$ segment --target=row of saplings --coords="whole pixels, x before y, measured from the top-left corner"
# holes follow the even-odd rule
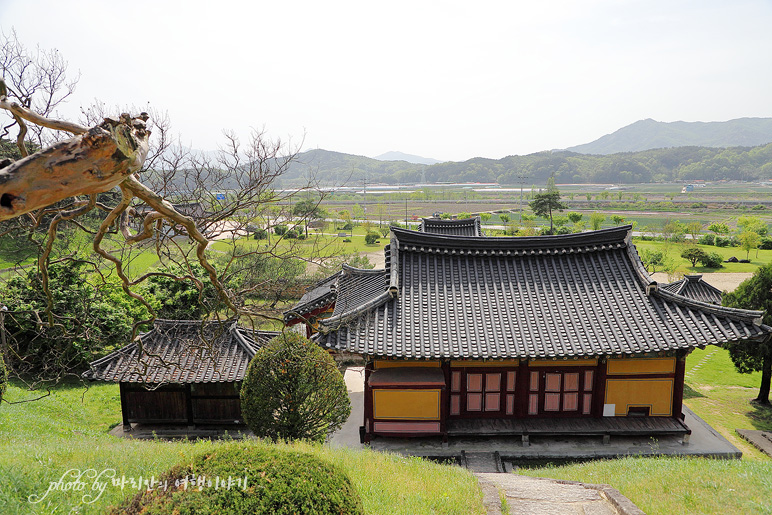
[[[174,467],[160,478],[161,484],[180,486],[141,492],[113,509],[113,514],[334,514],[338,515],[363,513],[362,501],[347,476],[340,468],[309,454],[246,442],[224,446],[213,452],[200,456],[191,463]],[[298,334],[287,332],[275,338],[258,352],[250,363],[240,392],[243,418],[255,435],[275,441],[301,439],[321,442],[331,433],[341,427],[350,414],[350,403],[345,383],[332,358],[317,345]],[[204,484],[190,483],[189,478],[204,478]],[[217,486],[232,478],[230,487]]]

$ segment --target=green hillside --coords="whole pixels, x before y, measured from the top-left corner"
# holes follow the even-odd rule
[[[629,125],[589,143],[568,148],[565,150],[585,154],[610,154],[622,152],[634,152],[651,149],[690,146],[716,147],[757,146],[772,142],[772,118],[742,118],[721,122],[659,122],[651,119],[641,120]]]
[[[476,158],[461,162],[446,162],[429,166],[413,164],[402,161],[381,161],[364,157],[323,150],[313,150],[299,154],[287,173],[282,178],[284,185],[314,177],[323,185],[361,185],[363,180],[393,184],[427,182],[497,182],[510,186],[522,181],[528,184],[544,184],[553,173],[557,183],[615,183],[620,184],[706,180],[730,180],[753,181],[772,179],[772,143],[763,146],[720,148],[690,146],[605,155],[588,155],[565,151],[546,151],[523,156],[508,156],[502,159]]]

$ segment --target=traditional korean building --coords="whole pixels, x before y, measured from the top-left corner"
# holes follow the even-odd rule
[[[90,369],[83,374],[84,379],[119,382],[124,431],[131,431],[131,423],[152,424],[185,424],[190,427],[209,424],[222,425],[243,423],[241,412],[238,385],[244,378],[248,363],[260,347],[280,333],[267,331],[255,332],[239,327],[235,321],[217,322],[166,320],[155,320],[152,329],[124,347],[90,364]]]
[[[691,275],[687,274],[681,280],[662,285],[661,288],[676,294],[695,300],[720,305],[722,304],[722,291],[703,280],[702,274],[695,274]]]
[[[298,324],[306,324],[306,336],[309,338],[318,327],[318,320],[332,313],[335,304],[337,279],[341,276],[342,272],[337,272],[325,278],[308,288],[295,305],[283,314],[285,325],[289,327]]]
[[[646,272],[632,243],[631,226],[577,234],[535,237],[485,238],[480,233],[455,235],[447,225],[439,234],[393,228],[390,244],[386,248],[386,269],[377,270],[344,269],[336,280],[334,309],[330,317],[320,321],[316,340],[329,350],[359,354],[366,359],[364,437],[388,436],[520,434],[526,442],[529,435],[551,434],[689,434],[682,415],[685,357],[695,348],[741,340],[760,340],[768,337],[772,329],[761,324],[762,312],[733,309],[683,297],[660,287]]]

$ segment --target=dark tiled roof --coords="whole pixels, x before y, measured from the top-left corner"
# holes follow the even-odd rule
[[[452,220],[448,220],[432,218],[423,218],[419,228],[420,232],[446,235],[453,236],[474,236],[478,237],[483,236],[481,228],[480,217]]]
[[[722,291],[704,281],[701,274],[685,275],[683,279],[672,283],[662,285],[661,288],[671,292],[691,299],[720,305],[722,302]]]
[[[286,323],[294,319],[301,318],[315,310],[333,303],[336,297],[336,286],[338,278],[341,276],[342,272],[340,271],[318,282],[307,290],[295,305],[284,313],[284,319]]]
[[[417,358],[535,358],[635,354],[676,350],[736,340],[763,338],[772,328],[760,324],[761,312],[726,308],[688,299],[659,288],[648,276],[631,241],[631,226],[579,234],[518,238],[453,237],[395,229],[387,253],[387,268],[384,272],[385,293],[367,297],[366,303],[357,306],[351,303],[336,310],[336,316],[322,322],[318,341],[327,347],[371,356]],[[339,296],[348,295],[341,284]]]
[[[280,333],[268,331],[259,331],[254,333],[250,330],[238,327],[235,322],[207,322],[202,328],[202,321],[155,320],[153,329],[139,336],[142,345],[136,341],[90,364],[90,369],[83,374],[83,378],[106,381],[162,384],[167,383],[240,382],[244,377],[248,363],[259,348]],[[251,337],[255,333],[258,341]]]

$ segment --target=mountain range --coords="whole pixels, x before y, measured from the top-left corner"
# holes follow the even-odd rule
[[[622,152],[634,152],[652,149],[690,146],[713,147],[749,147],[763,145],[772,142],[772,118],[740,118],[721,122],[659,122],[652,119],[641,120],[629,125],[589,143],[570,147],[564,150],[584,154],[606,155]]]
[[[742,118],[725,122],[679,122],[665,123],[652,120],[641,120],[593,142],[557,151],[546,151],[522,156],[512,155],[501,159],[475,158],[461,162],[443,162],[428,164],[412,162],[423,158],[399,152],[391,152],[372,158],[318,149],[300,153],[282,177],[282,184],[298,184],[312,177],[324,185],[364,184],[377,182],[391,184],[453,182],[498,182],[502,184],[544,184],[551,175],[559,183],[633,183],[704,180],[772,180],[772,118]]]

